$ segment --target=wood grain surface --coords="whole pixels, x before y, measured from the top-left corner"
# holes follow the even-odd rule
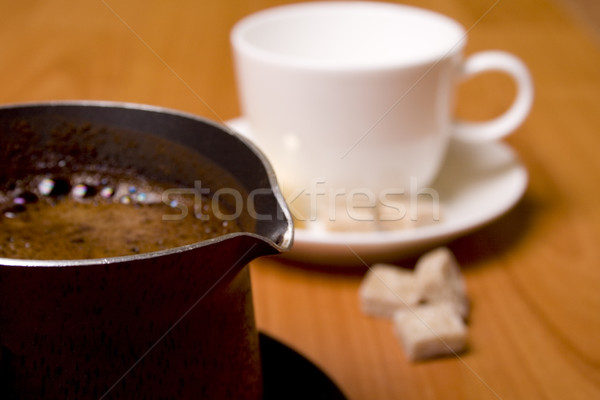
[[[251,266],[258,328],[299,351],[322,368],[352,400],[401,399],[600,399],[600,79],[600,40],[591,24],[570,6],[549,0],[409,0],[413,4],[450,15],[470,30],[466,54],[488,49],[502,49],[518,55],[527,63],[535,80],[536,98],[530,117],[508,141],[531,173],[526,195],[509,213],[487,226],[449,244],[463,268],[473,308],[469,324],[469,349],[464,355],[417,363],[407,361],[388,321],[367,317],[359,310],[357,290],[366,268],[310,266],[274,258],[257,260]],[[61,99],[102,99],[154,104],[187,111],[221,122],[239,115],[228,33],[235,22],[249,13],[285,2],[272,0],[174,1],[155,0],[13,1],[0,1],[0,104]],[[460,86],[456,113],[463,118],[485,119],[503,112],[515,90],[505,77],[488,74]],[[412,267],[415,260],[397,260],[397,264]]]

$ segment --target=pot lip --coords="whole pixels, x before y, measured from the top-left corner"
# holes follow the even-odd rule
[[[252,141],[236,132],[224,123],[220,123],[210,119],[187,112],[166,107],[141,103],[101,100],[51,100],[27,102],[11,103],[0,105],[0,110],[39,107],[62,107],[66,106],[132,109],[142,111],[168,114],[194,120],[211,125],[221,130],[224,134],[229,134],[246,145],[248,149],[256,155],[264,166],[270,186],[287,223],[287,230],[282,234],[279,244],[269,238],[254,233],[246,232],[232,233],[182,246],[151,252],[131,255],[89,259],[59,260],[14,259],[0,257],[0,266],[7,267],[57,267],[103,265],[135,261],[180,253],[207,246],[239,236],[251,237],[261,241],[265,242],[279,252],[286,252],[290,250],[294,240],[294,229],[291,214],[287,206],[272,166],[262,151]]]

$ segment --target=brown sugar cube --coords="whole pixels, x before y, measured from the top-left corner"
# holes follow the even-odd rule
[[[392,265],[382,264],[375,264],[370,269],[363,280],[359,289],[359,293],[361,305],[363,312],[371,316],[386,317],[391,317],[396,310],[402,308],[415,305],[419,302],[415,278],[411,271],[400,268]]]
[[[395,332],[402,344],[407,358],[412,361],[424,360],[430,358],[459,353],[465,349],[467,344],[467,328],[463,320],[450,303],[440,303],[419,305],[414,307],[397,310],[393,316],[393,321]]]
[[[467,297],[466,286],[458,264],[453,254],[446,247],[440,247],[425,254],[418,260],[415,269],[415,275],[417,287],[423,301],[427,303],[447,302],[454,306],[459,314],[464,318],[468,318],[469,308],[469,302]]]

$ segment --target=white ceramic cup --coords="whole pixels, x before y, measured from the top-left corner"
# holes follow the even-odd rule
[[[388,3],[366,2],[313,2],[276,7],[250,15],[237,23],[231,33],[231,37],[242,115],[248,123],[253,138],[271,161],[283,186],[288,192],[313,186],[320,179],[329,190],[367,188],[376,193],[393,188],[408,189],[416,180],[418,188],[430,185],[440,170],[451,137],[472,142],[496,140],[514,131],[528,115],[533,100],[533,86],[527,67],[513,55],[498,51],[480,52],[464,60],[462,54],[467,32],[455,21],[445,16],[419,8]],[[491,70],[502,71],[514,79],[518,90],[511,108],[499,117],[488,122],[472,123],[454,120],[452,114],[455,88],[458,81]]]

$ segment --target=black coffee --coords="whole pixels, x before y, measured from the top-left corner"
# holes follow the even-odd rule
[[[190,244],[241,230],[237,222],[220,216],[229,214],[221,208],[222,204],[215,205],[209,198],[179,194],[176,188],[168,184],[148,181],[145,177],[91,173],[80,173],[68,178],[45,175],[37,175],[22,179],[13,187],[0,192],[0,257],[23,259],[84,259],[120,256],[151,252]],[[170,196],[163,196],[164,190],[170,191]]]

